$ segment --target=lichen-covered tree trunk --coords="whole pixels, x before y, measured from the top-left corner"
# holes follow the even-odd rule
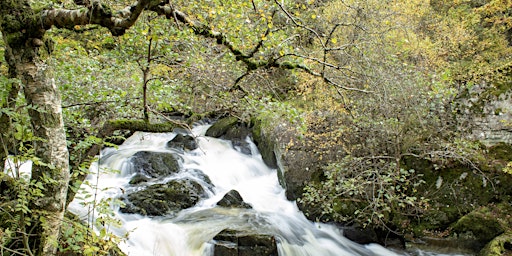
[[[27,0],[17,1],[8,1],[0,0],[0,28],[6,45],[5,50],[13,65],[9,65],[10,71],[14,73],[23,85],[23,89],[34,136],[38,139],[34,140],[35,157],[39,158],[38,164],[33,164],[32,175],[32,184],[38,183],[43,185],[42,196],[35,197],[29,202],[36,234],[31,234],[31,245],[37,248],[31,248],[36,255],[50,256],[56,254],[59,235],[65,209],[66,196],[69,178],[69,160],[62,114],[60,95],[51,77],[47,77],[47,66],[39,59],[38,49],[41,45],[45,30],[38,26],[36,17]]]
[[[42,161],[43,165],[33,165],[32,180],[43,184],[44,188],[43,192],[44,196],[32,202],[32,210],[40,211],[38,215],[45,218],[40,218],[40,247],[38,251],[43,255],[55,255],[62,220],[64,216],[66,201],[67,188],[69,181],[69,158],[63,121],[60,95],[52,79],[46,77],[46,65],[38,60],[26,60],[22,59],[17,66],[24,85],[24,94],[29,107],[29,113],[34,135],[38,138],[34,143],[37,157]]]

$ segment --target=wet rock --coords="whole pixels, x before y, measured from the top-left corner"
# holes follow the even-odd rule
[[[343,235],[350,240],[360,244],[364,244],[377,243],[379,242],[379,238],[374,230],[361,228],[354,226],[348,226],[346,227],[342,227]]]
[[[179,164],[177,159],[172,153],[162,152],[140,151],[133,155],[131,159],[132,166],[133,172],[141,174],[149,178],[155,178],[164,177],[179,171]]]
[[[129,184],[134,185],[140,184],[145,182],[149,181],[149,178],[146,176],[139,173],[137,173],[130,179]]]
[[[207,131],[205,135],[207,136],[229,140],[231,141],[234,148],[240,152],[246,154],[250,155],[251,151],[250,146],[246,139],[251,133],[251,131],[246,124],[241,122],[235,117],[228,117],[221,119],[212,125]]]
[[[193,150],[198,148],[197,142],[193,136],[187,135],[177,134],[174,138],[167,143],[167,147],[169,148],[173,148],[185,150]]]
[[[214,252],[214,256],[236,256],[240,255],[249,256],[277,256],[277,244],[274,236],[262,234],[243,234],[239,231],[229,230],[224,230],[214,237],[215,243]]]
[[[275,149],[277,141],[274,137],[269,135],[270,132],[262,129],[262,120],[256,119],[252,121],[254,124],[252,131],[253,139],[259,150],[263,160],[268,167],[273,168],[278,168],[277,160],[275,152]]]
[[[237,190],[230,190],[230,191],[226,193],[222,199],[216,204],[219,206],[225,207],[240,208],[250,209],[253,207],[247,203],[243,201],[243,199]]]
[[[179,180],[173,180],[164,184],[154,184],[142,190],[127,194],[127,195],[120,199],[125,202],[126,206],[119,210],[124,213],[135,213],[150,216],[157,216],[172,215],[184,209],[194,206],[201,198],[205,196],[205,192],[201,185],[195,181],[190,179],[183,179]]]
[[[211,191],[213,191],[214,186],[209,176],[204,173],[203,171],[196,169],[188,169],[186,172],[190,173],[193,176],[204,182],[203,186],[207,189]]]
[[[227,131],[237,124],[238,122],[238,118],[234,117],[228,117],[221,119],[216,122],[206,131],[205,135],[208,136],[212,137],[219,138],[227,133]]]

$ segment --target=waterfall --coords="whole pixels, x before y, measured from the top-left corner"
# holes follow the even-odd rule
[[[384,255],[388,256],[398,254],[375,244],[367,245],[357,244],[345,238],[336,227],[307,220],[295,203],[286,199],[284,189],[279,185],[276,170],[268,168],[264,163],[255,145],[247,138],[251,154],[245,154],[234,148],[230,141],[207,137],[203,135],[207,127],[203,125],[192,129],[199,148],[192,150],[177,150],[167,147],[166,143],[174,137],[177,133],[165,133],[159,134],[138,132],[129,138],[118,148],[110,148],[103,150],[98,163],[93,164],[87,182],[95,184],[97,188],[82,186],[81,194],[94,194],[97,200],[121,197],[130,191],[136,191],[149,184],[160,183],[175,179],[187,178],[195,180],[205,188],[205,196],[194,206],[169,216],[149,217],[136,214],[121,213],[115,209],[115,214],[122,224],[119,228],[110,228],[115,234],[122,236],[128,233],[128,239],[120,244],[120,248],[128,255],[147,256],[163,255],[170,256],[213,255],[213,247],[212,238],[223,230],[228,229],[270,234],[276,238],[278,254],[291,256],[310,255]],[[130,168],[130,157],[139,151],[168,152],[178,155],[180,171],[171,175],[147,182],[143,185],[129,185],[130,180],[134,175]],[[237,190],[245,202],[253,207],[249,209],[217,207],[216,203],[231,189]],[[84,208],[80,200],[84,197],[79,195],[70,205],[70,209],[79,216],[85,218],[90,215],[89,210]],[[203,179],[206,175],[211,182],[210,187]],[[118,170],[117,174],[101,170]]]

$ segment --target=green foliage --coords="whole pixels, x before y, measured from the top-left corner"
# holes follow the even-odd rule
[[[398,219],[402,215],[420,216],[428,205],[428,199],[421,197],[417,197],[417,187],[424,183],[420,175],[416,174],[414,170],[405,170],[397,167],[396,163],[391,162],[385,157],[379,158],[363,157],[355,158],[351,156],[347,156],[340,162],[329,166],[325,172],[326,180],[312,185],[306,188],[304,196],[300,201],[311,205],[317,209],[321,209],[319,216],[324,220],[332,220],[346,223],[355,221],[365,226],[370,225],[374,227],[386,227],[393,218]]]
[[[118,199],[107,198],[98,200],[97,195],[98,192],[97,181],[91,181],[87,180],[80,186],[81,195],[76,198],[85,209],[89,209],[86,216],[79,216],[85,219],[79,219],[75,216],[71,216],[69,222],[65,222],[63,226],[62,242],[60,252],[69,252],[88,255],[123,255],[116,246],[125,239],[128,234],[123,237],[115,236],[110,229],[115,228],[119,228],[121,224],[114,214],[114,209],[124,204]]]

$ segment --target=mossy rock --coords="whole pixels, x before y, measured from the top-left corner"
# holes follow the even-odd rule
[[[166,145],[167,145],[168,148],[173,148],[183,150],[194,150],[198,148],[198,145],[194,137],[190,135],[177,134],[172,140],[168,141]]]
[[[230,191],[226,193],[222,199],[218,202],[217,203],[218,206],[232,208],[239,208],[250,209],[253,207],[252,206],[245,202],[237,190],[230,190]]]
[[[209,128],[205,134],[207,136],[218,138],[220,138],[231,141],[234,149],[242,153],[249,155],[253,152],[251,152],[250,144],[246,140],[247,137],[251,135],[251,130],[248,125],[242,122],[236,117],[228,117],[221,119],[215,123]]]
[[[234,117],[228,117],[220,119],[216,122],[209,128],[205,134],[207,136],[218,138],[219,138],[227,132],[230,128],[238,123],[238,118]]]
[[[189,179],[183,179],[179,180],[173,180],[164,184],[154,184],[142,190],[131,193],[122,198],[126,205],[119,210],[124,213],[135,213],[147,216],[159,216],[172,215],[182,210],[193,206],[202,198],[206,195],[204,190],[200,184],[193,180]]]
[[[503,234],[495,238],[491,241],[480,251],[479,256],[508,256],[512,255],[512,231]]]
[[[489,147],[489,152],[488,154],[492,157],[497,160],[502,160],[507,162],[512,161],[512,145],[501,142],[496,145]]]
[[[274,168],[278,168],[277,159],[274,150],[275,146],[275,142],[268,136],[265,133],[262,126],[263,126],[262,120],[254,118],[252,121],[253,125],[252,130],[253,139],[259,150],[263,160],[268,167]]]
[[[502,204],[498,205],[491,205],[479,208],[460,218],[453,226],[453,231],[458,234],[469,234],[482,243],[486,243],[492,240],[506,231],[511,221],[511,218],[509,214],[512,210],[511,206],[507,204]]]

